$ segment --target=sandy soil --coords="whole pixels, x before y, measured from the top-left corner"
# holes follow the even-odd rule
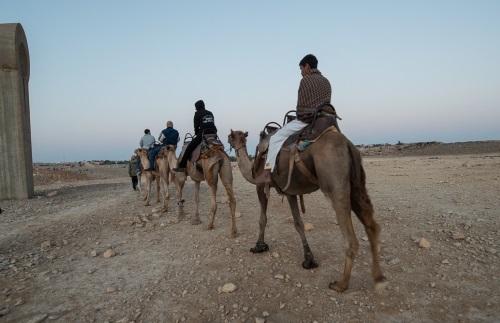
[[[303,221],[314,226],[306,235],[320,267],[313,270],[302,269],[302,248],[286,202],[273,189],[269,207],[266,239],[271,251],[260,254],[249,253],[258,238],[258,202],[254,187],[243,179],[236,167],[233,173],[238,215],[238,237],[229,239],[230,215],[223,187],[219,187],[218,210],[214,230],[206,230],[210,204],[207,185],[202,183],[202,225],[190,225],[190,218],[193,214],[193,181],[187,181],[185,191],[185,218],[178,222],[175,206],[161,214],[160,205],[144,206],[140,194],[133,190],[126,166],[100,166],[87,164],[61,169],[38,166],[35,171],[36,195],[34,199],[0,201],[0,315],[0,322],[359,322],[500,322],[499,206],[500,202],[500,141],[486,143],[434,144],[404,148],[396,146],[362,148],[368,186],[376,211],[376,219],[382,225],[381,248],[383,269],[391,284],[383,294],[374,293],[368,242],[360,223],[353,217],[360,247],[348,290],[341,295],[327,288],[329,283],[340,278],[343,268],[343,242],[334,213],[320,192],[305,196],[306,210]]]

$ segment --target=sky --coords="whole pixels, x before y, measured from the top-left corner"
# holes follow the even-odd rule
[[[338,122],[343,133],[356,145],[408,143],[426,141],[450,142],[500,140],[500,0],[347,1],[297,1],[293,0],[257,1],[170,1],[92,0],[78,1],[56,0],[0,0],[0,23],[20,23],[26,34],[30,59],[30,112],[33,162],[68,162],[90,160],[125,160],[130,158],[146,128],[157,138],[167,121],[172,120],[183,141],[187,133],[193,134],[194,103],[201,98],[214,115],[219,136],[228,151],[227,137],[231,129],[248,131],[248,151],[253,155],[259,133],[268,121],[283,123],[284,114],[296,108],[298,87],[301,79],[299,61],[307,54],[314,54],[319,60],[318,68],[333,86],[332,102],[343,121]]]

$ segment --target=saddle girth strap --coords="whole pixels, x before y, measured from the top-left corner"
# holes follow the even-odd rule
[[[284,192],[288,189],[291,182],[291,177],[293,170],[294,164],[296,164],[299,171],[312,183],[316,185],[318,185],[318,178],[309,171],[303,162],[297,149],[297,145],[293,145],[290,151],[289,164],[289,169],[287,183],[285,187],[282,191]]]

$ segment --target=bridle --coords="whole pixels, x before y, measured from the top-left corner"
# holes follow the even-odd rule
[[[230,144],[229,154],[232,150],[233,149],[234,149],[236,154],[238,154],[238,151],[243,148],[246,148],[246,144],[243,144],[242,146],[238,148],[233,148]]]

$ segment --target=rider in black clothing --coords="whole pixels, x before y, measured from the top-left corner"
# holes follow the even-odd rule
[[[205,130],[211,129],[205,133],[216,134],[217,130],[214,121],[214,116],[211,111],[205,110],[205,105],[203,101],[199,99],[195,104],[196,111],[194,117],[194,129],[195,135],[194,137],[186,148],[186,149],[181,160],[176,168],[173,168],[173,171],[180,172],[185,172],[186,168],[187,162],[191,154],[202,141],[202,136]]]

